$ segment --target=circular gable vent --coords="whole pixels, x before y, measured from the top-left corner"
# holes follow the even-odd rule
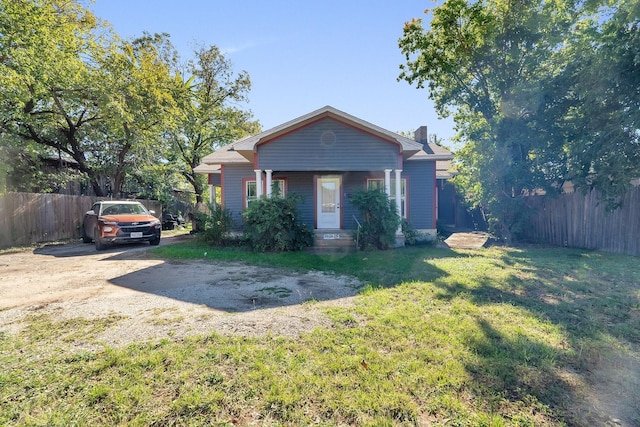
[[[330,146],[336,143],[336,136],[334,132],[329,130],[322,132],[320,139],[322,145],[326,146]]]

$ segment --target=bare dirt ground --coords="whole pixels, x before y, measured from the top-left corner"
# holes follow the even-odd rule
[[[78,349],[94,347],[98,342],[102,345],[126,345],[134,342],[212,333],[258,336],[270,335],[293,336],[329,323],[325,309],[329,306],[350,306],[361,284],[351,278],[313,272],[298,274],[273,268],[210,261],[172,262],[151,257],[146,244],[115,247],[98,253],[92,245],[79,243],[46,247],[34,250],[0,255],[0,331],[15,334],[24,327],[26,317],[35,314],[49,314],[54,320],[78,317],[89,318],[114,318],[113,326],[98,335],[93,343],[75,343]],[[161,245],[170,244],[171,239],[163,239]]]

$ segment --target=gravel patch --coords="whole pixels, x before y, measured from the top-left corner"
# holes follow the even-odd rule
[[[113,323],[86,342],[73,342],[72,347],[79,350],[104,346],[122,346],[137,342],[182,338],[189,335],[228,334],[247,336],[296,336],[319,327],[330,327],[330,321],[326,313],[327,307],[349,307],[362,284],[353,278],[316,272],[296,273],[286,270],[233,263],[208,262],[204,261],[176,262],[149,258],[145,253],[148,246],[120,248],[98,253],[87,245],[66,245],[61,248],[51,248],[14,254],[0,255],[0,333],[17,334],[24,328],[26,317],[34,315],[48,315],[54,321],[74,318],[97,319],[113,319]]]

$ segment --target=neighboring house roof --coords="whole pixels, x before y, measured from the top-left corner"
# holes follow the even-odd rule
[[[236,164],[252,162],[257,146],[325,118],[330,118],[379,137],[388,141],[398,143],[401,152],[405,154],[407,160],[448,160],[453,158],[452,154],[446,149],[435,144],[429,143],[425,146],[418,142],[365,121],[330,106],[326,106],[258,134],[241,139],[231,144],[227,145],[204,157],[201,164],[193,171],[203,173],[220,173],[219,164]],[[218,166],[218,169],[211,169],[211,166]]]
[[[219,173],[221,168],[219,164],[215,165],[202,163],[201,164],[194,168],[193,171],[197,173],[207,174],[210,173]]]
[[[456,172],[453,167],[453,163],[452,160],[440,160],[436,162],[436,179],[449,179],[455,176]]]
[[[408,160],[438,160],[436,161],[445,160],[449,160],[453,159],[453,155],[450,151],[445,148],[433,143],[429,142],[423,149],[419,151],[412,156]]]
[[[202,158],[202,163],[195,168],[193,172],[210,173],[217,173],[215,172],[208,172],[204,170],[207,167],[217,166],[219,173],[220,166],[221,164],[236,163],[250,163],[250,161],[235,150],[234,145],[244,140],[240,140],[219,148],[212,153]]]

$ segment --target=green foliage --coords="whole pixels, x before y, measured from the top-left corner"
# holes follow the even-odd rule
[[[415,245],[420,237],[420,234],[413,226],[409,221],[403,218],[401,221],[401,228],[405,241],[405,245]]]
[[[100,104],[100,113],[106,118],[96,125],[105,135],[93,142],[101,142],[100,148],[94,150],[94,170],[112,178],[114,194],[126,190],[125,185],[128,177],[136,175],[136,181],[144,181],[145,170],[153,170],[155,166],[166,167],[167,150],[161,137],[171,125],[177,110],[177,106],[170,89],[173,82],[173,70],[176,66],[176,52],[171,43],[168,34],[158,34],[150,35],[144,32],[143,35],[130,41],[120,41],[115,36],[107,51],[99,60],[99,70],[104,85],[109,91],[106,104]],[[145,192],[150,194],[163,192],[163,188],[147,188],[169,184],[168,178],[164,183],[147,179]],[[167,171],[167,176],[171,177],[172,171]]]
[[[104,184],[108,177],[114,195],[119,196],[120,192],[141,192],[167,199],[167,181],[146,179],[145,174],[159,164],[170,169],[167,176],[181,175],[180,189],[185,182],[194,188],[197,202],[201,202],[206,183],[203,176],[192,171],[217,144],[234,140],[259,129],[250,112],[237,108],[238,103],[246,101],[251,81],[244,71],[233,77],[231,65],[215,46],[195,52],[196,60],[190,62],[188,69],[193,76],[185,81],[180,73],[182,66],[168,34],[144,34],[131,40],[122,40],[103,22],[99,20],[79,0],[0,0],[0,145],[16,144],[41,153],[46,157],[60,153],[74,161],[79,171],[86,176],[95,194],[103,197],[107,192]],[[36,175],[18,167],[14,173],[23,172],[20,181],[30,182]],[[0,171],[3,186],[7,170],[3,167]]]
[[[134,196],[138,198],[157,200],[161,202],[164,206],[171,204],[175,199],[174,190],[184,186],[184,180],[178,172],[168,164],[161,162],[142,165],[129,171],[126,179],[122,185],[122,193],[130,197]],[[189,198],[190,203],[194,202]]]
[[[169,90],[171,64],[167,59],[172,48],[166,35],[146,36],[130,41],[122,41],[78,1],[47,0],[36,2],[27,0],[3,1],[0,10],[0,88],[0,125],[5,133],[21,141],[23,145],[37,147],[45,156],[61,154],[73,160],[79,171],[86,174],[95,194],[102,196],[107,192],[101,184],[107,176],[111,180],[113,193],[117,195],[122,190],[126,175],[143,165],[159,161],[163,151],[157,144],[170,116],[170,111],[174,103]]]
[[[12,191],[38,193],[65,193],[69,191],[81,191],[87,186],[87,176],[75,168],[73,163],[68,161],[68,156],[57,157],[48,155],[40,150],[32,150],[37,147],[22,145],[6,141],[5,145],[0,144],[0,155],[4,160],[0,169],[0,176],[4,176],[6,188]]]
[[[363,220],[362,226],[359,232],[359,236],[358,243],[361,249],[366,249],[371,247],[379,249],[387,249],[395,245],[396,239],[396,233],[400,224],[400,218],[398,214],[395,205],[383,191],[376,189],[359,191],[351,196],[350,201],[360,212]]]
[[[582,21],[575,29],[572,42],[565,50],[572,59],[554,83],[569,87],[567,96],[549,105],[548,113],[563,118],[556,129],[566,135],[567,169],[567,180],[571,180],[577,188],[587,191],[593,187],[599,190],[610,209],[618,206],[620,196],[628,192],[631,186],[631,180],[640,176],[640,74],[640,9],[638,2],[622,0],[601,8],[601,14]]]
[[[517,236],[531,210],[525,200],[532,194],[542,189],[551,197],[564,181],[571,181],[579,188],[600,190],[606,201],[615,207],[615,199],[629,188],[631,178],[640,175],[640,152],[637,148],[640,136],[640,94],[637,90],[640,62],[637,58],[640,42],[637,2],[576,2],[571,0],[555,2],[527,1],[523,2],[451,0],[443,3],[430,11],[431,19],[426,32],[420,19],[406,23],[400,47],[406,58],[400,77],[420,87],[427,85],[440,116],[449,116],[453,110],[458,131],[457,142],[465,145],[456,155],[460,162],[456,181],[474,207],[481,207],[489,217],[494,232],[508,240]]]
[[[258,123],[252,120],[252,113],[236,108],[237,102],[247,101],[247,95],[252,85],[247,72],[233,73],[232,65],[216,45],[200,49],[195,52],[195,58],[189,62],[188,70],[191,75],[188,79],[177,74],[174,86],[180,110],[175,117],[175,125],[165,136],[172,149],[170,159],[178,165],[183,176],[194,189],[197,203],[202,202],[206,183],[202,174],[194,172],[194,168],[201,164],[202,158],[221,146],[247,135],[259,131],[260,127]]]
[[[97,182],[85,154],[89,152],[87,145],[94,136],[95,122],[99,121],[98,106],[102,100],[100,72],[92,65],[103,53],[103,45],[99,42],[98,31],[108,33],[90,12],[77,3],[58,0],[38,2],[23,0],[12,1],[2,0],[0,4],[0,101],[0,125],[5,133],[20,140],[26,145],[36,145],[49,150],[53,155],[56,149],[74,159],[82,172],[87,173],[95,187]]]
[[[313,244],[313,231],[305,224],[301,222],[300,215],[297,205],[302,202],[302,197],[295,194],[289,194],[284,197],[261,198],[251,203],[249,207],[243,214],[245,220],[244,227],[244,234],[247,242],[254,251],[262,252],[269,251],[298,251]]]
[[[232,212],[217,203],[215,206],[209,204],[209,213],[195,212],[195,219],[200,225],[201,229],[198,230],[198,235],[201,240],[213,246],[224,246],[229,245],[232,241],[229,234],[233,229],[234,224]]]

